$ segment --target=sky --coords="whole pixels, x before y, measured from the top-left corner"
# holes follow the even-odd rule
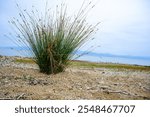
[[[117,55],[139,56],[150,57],[150,4],[150,0],[92,0],[92,3],[97,5],[89,12],[89,14],[87,20],[89,23],[94,25],[98,22],[100,22],[97,33],[93,36],[95,39],[86,43],[80,50],[87,51],[91,46],[95,46],[92,52],[101,53],[107,53]],[[42,10],[43,9],[45,4],[44,0],[0,0],[0,47],[2,47],[15,46],[13,42],[8,39],[3,35],[8,35],[10,31],[11,32],[12,32],[10,26],[7,22],[13,17],[17,17],[18,15],[18,11],[15,4],[16,2],[20,5],[22,9],[30,9],[33,5],[38,9]],[[76,13],[76,12],[80,7],[83,1],[84,0],[63,0],[67,3],[68,7],[68,10],[69,14]],[[62,0],[48,0],[49,2],[49,7],[51,8],[55,8],[56,4],[58,4],[62,2]],[[86,0],[87,4],[90,0]]]

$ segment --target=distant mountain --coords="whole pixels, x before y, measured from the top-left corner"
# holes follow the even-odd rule
[[[81,51],[79,50],[75,53],[79,54],[86,53],[84,54],[88,53],[86,54],[90,56],[101,57],[111,57],[124,58],[137,59],[145,59],[150,60],[150,57],[140,56],[136,56],[122,55],[117,55],[106,53],[98,53],[86,51]]]

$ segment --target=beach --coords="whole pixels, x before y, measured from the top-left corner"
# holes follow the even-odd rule
[[[102,67],[97,67],[91,66],[93,67],[85,66],[69,65],[65,70],[65,71],[57,74],[47,75],[39,72],[39,68],[35,63],[29,62],[21,62],[17,60],[27,59],[26,58],[1,56],[0,59],[0,99],[3,100],[42,100],[150,100],[150,72],[149,67],[147,68],[139,67],[138,69],[132,69],[137,67],[135,66],[130,68],[112,67],[105,67],[105,65]]]

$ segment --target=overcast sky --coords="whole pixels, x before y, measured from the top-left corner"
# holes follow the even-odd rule
[[[150,0],[92,0],[94,4],[95,3],[96,3],[96,7],[89,13],[88,22],[94,24],[98,22],[101,22],[99,26],[98,27],[99,29],[95,35],[94,34],[95,40],[87,44],[80,50],[87,50],[90,46],[94,45],[96,48],[92,51],[99,53],[107,53],[121,55],[142,56],[149,56],[150,58]],[[30,9],[32,5],[36,6],[39,9],[43,9],[45,4],[43,0],[0,0],[0,47],[9,46],[14,46],[14,44],[9,40],[5,37],[2,35],[7,34],[11,31],[9,26],[7,22],[14,16],[16,17],[18,12],[15,5],[15,1],[19,1],[18,2],[22,8],[23,9]],[[68,9],[69,13],[75,13],[76,10],[79,9],[83,1],[84,0],[63,0],[68,4],[69,8]],[[62,0],[48,0],[50,4],[49,7],[53,8],[54,6]]]

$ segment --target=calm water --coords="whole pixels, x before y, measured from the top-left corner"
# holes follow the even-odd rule
[[[150,60],[146,59],[136,59],[124,58],[120,57],[122,58],[118,57],[107,57],[103,56],[99,57],[91,56],[85,55],[87,56],[83,56],[78,59],[81,60],[85,60],[95,62],[106,62],[110,63],[108,62],[116,63],[129,64],[142,65],[146,66],[150,66]]]
[[[96,56],[88,54],[86,55],[85,55],[77,59],[77,60],[81,60],[95,62],[108,62],[117,63],[130,64],[143,65],[150,66],[150,59],[145,59],[143,58],[144,59],[138,58],[140,59],[136,58],[132,59],[130,58],[124,57],[126,58],[120,57],[112,57],[108,56],[110,57],[104,56]],[[29,56],[28,51],[23,49],[22,50],[20,49],[4,48],[0,48],[0,55],[11,56],[22,56],[26,57],[24,56]]]

